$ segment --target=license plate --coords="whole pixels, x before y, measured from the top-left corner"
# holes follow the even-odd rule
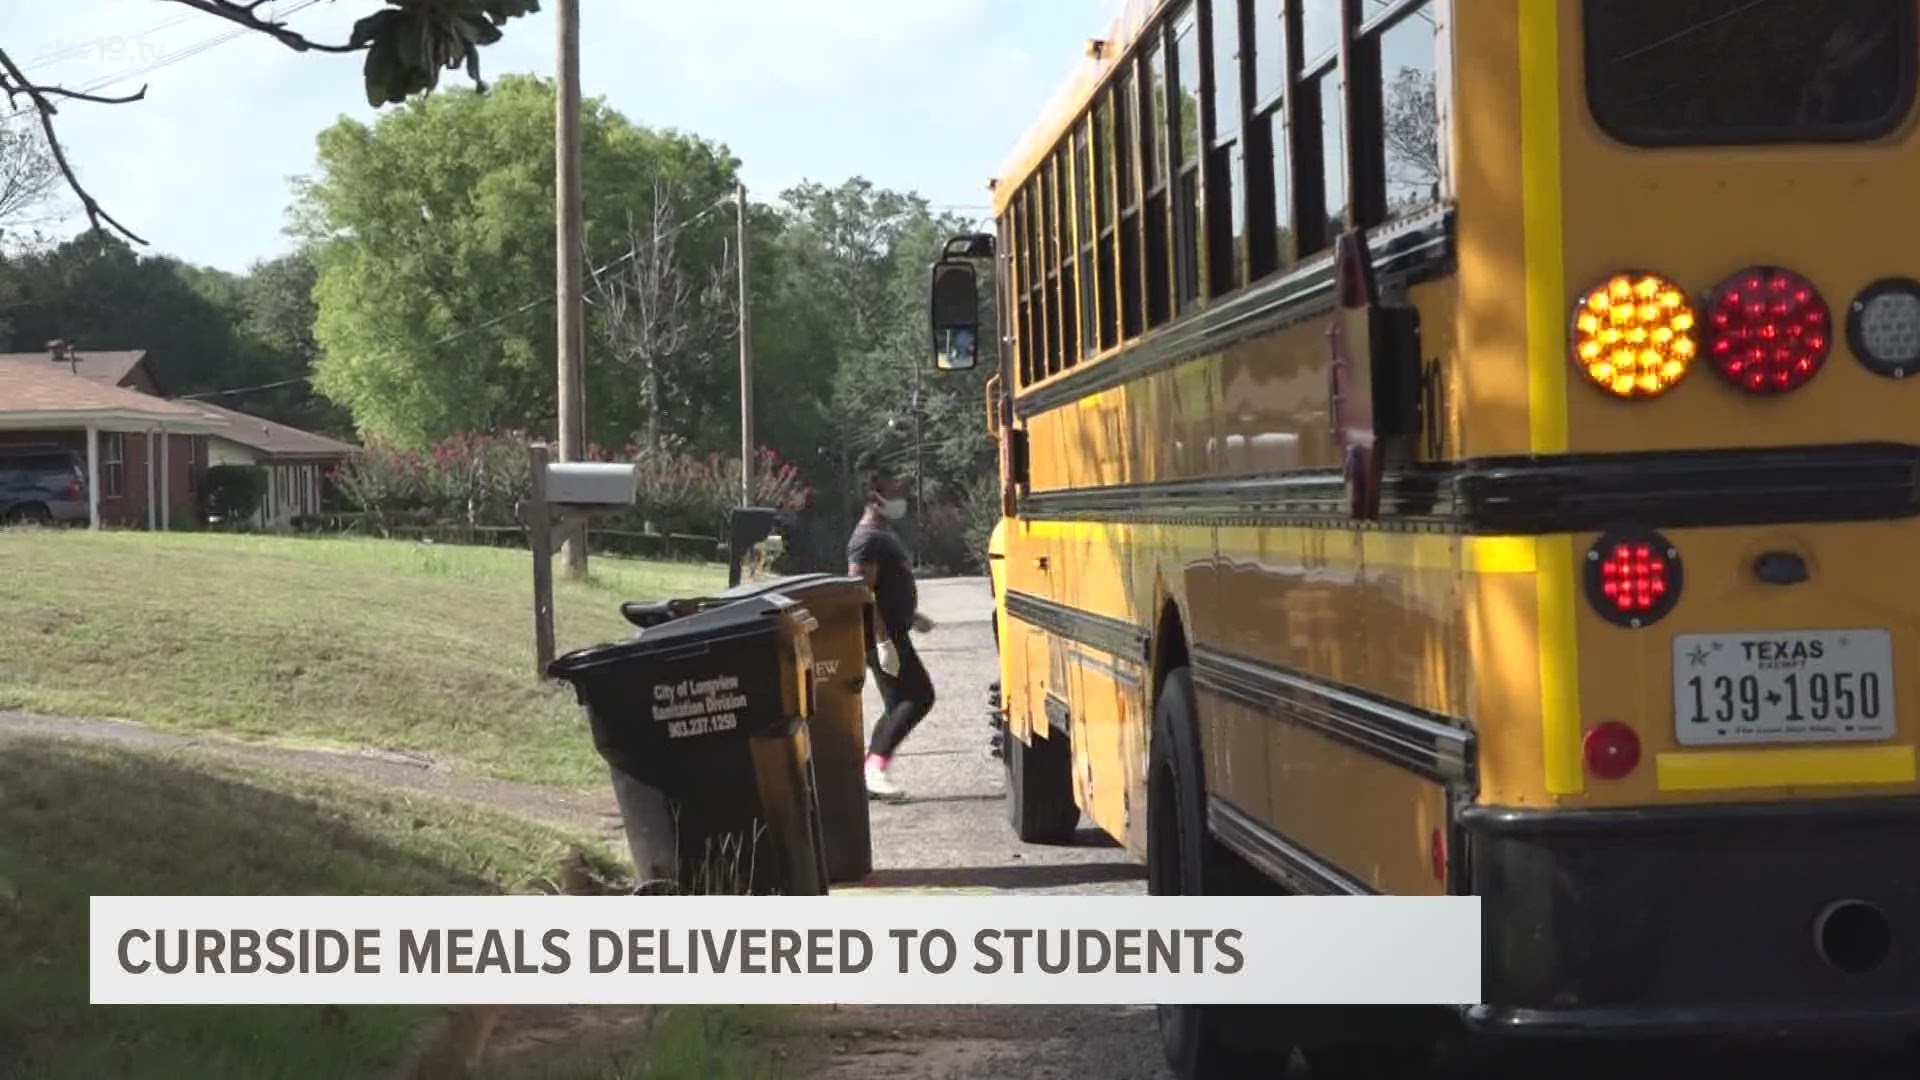
[[[1679,744],[1690,746],[1887,740],[1896,734],[1891,635],[1885,630],[1839,630],[1680,635],[1673,642],[1675,728]]]

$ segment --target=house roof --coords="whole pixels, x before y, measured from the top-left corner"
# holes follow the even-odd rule
[[[78,375],[43,360],[41,365],[0,362],[0,430],[42,429],[94,425],[113,430],[145,431],[164,425],[168,430],[185,433],[206,431],[217,425],[197,406],[170,401]]]
[[[359,453],[358,447],[296,428],[215,405],[196,401],[190,404],[215,423],[209,432],[212,436],[242,445],[270,457],[338,457]]]
[[[0,363],[19,363],[60,370],[112,386],[122,386],[133,372],[146,358],[147,350],[92,351],[76,349],[74,363],[70,366],[63,362],[55,363],[48,352],[22,353],[0,353]]]

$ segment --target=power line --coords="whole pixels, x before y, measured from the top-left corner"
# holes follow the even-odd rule
[[[247,27],[238,27],[163,55],[151,63],[104,75],[80,87],[79,93],[94,94],[106,88],[161,70],[197,56],[221,45],[254,32]],[[283,20],[317,4],[321,0],[302,0],[275,18]],[[0,119],[11,120],[32,110],[32,105],[17,108]]]
[[[196,17],[197,13],[190,10],[133,35],[100,35],[56,48],[25,61],[21,66],[24,71],[40,70],[93,50],[96,46],[115,39],[137,41],[178,25]]]
[[[437,349],[500,325],[511,319],[543,305],[552,303],[558,298],[556,291],[529,301],[490,320],[456,332],[431,344],[429,349]],[[726,196],[698,214],[677,226],[659,239],[663,241],[676,237],[725,207],[733,204],[733,196]],[[639,251],[635,247],[589,273],[589,277],[596,277],[638,256]]]
[[[254,386],[181,395],[181,400],[204,400],[208,398],[234,396],[305,383],[309,380],[302,378],[295,378]]]

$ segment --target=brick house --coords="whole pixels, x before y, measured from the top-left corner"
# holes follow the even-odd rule
[[[119,382],[153,385],[142,356],[124,366],[100,363],[88,374],[78,374],[66,363],[53,364],[45,354],[28,354],[26,361],[17,355],[0,356],[0,448],[53,447],[73,451],[85,462],[91,526],[142,526],[162,529],[193,522],[198,514],[198,486],[207,461],[207,435],[217,424],[192,403],[172,402]]]
[[[212,465],[243,465],[261,468],[265,484],[253,524],[266,529],[290,529],[298,516],[319,514],[327,475],[349,457],[360,452],[358,447],[285,425],[207,403],[191,403],[217,425],[209,431],[207,460]]]

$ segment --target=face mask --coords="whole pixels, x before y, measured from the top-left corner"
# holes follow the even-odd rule
[[[887,519],[896,521],[905,517],[908,509],[907,501],[903,498],[893,498],[885,501],[882,507],[882,513]]]

